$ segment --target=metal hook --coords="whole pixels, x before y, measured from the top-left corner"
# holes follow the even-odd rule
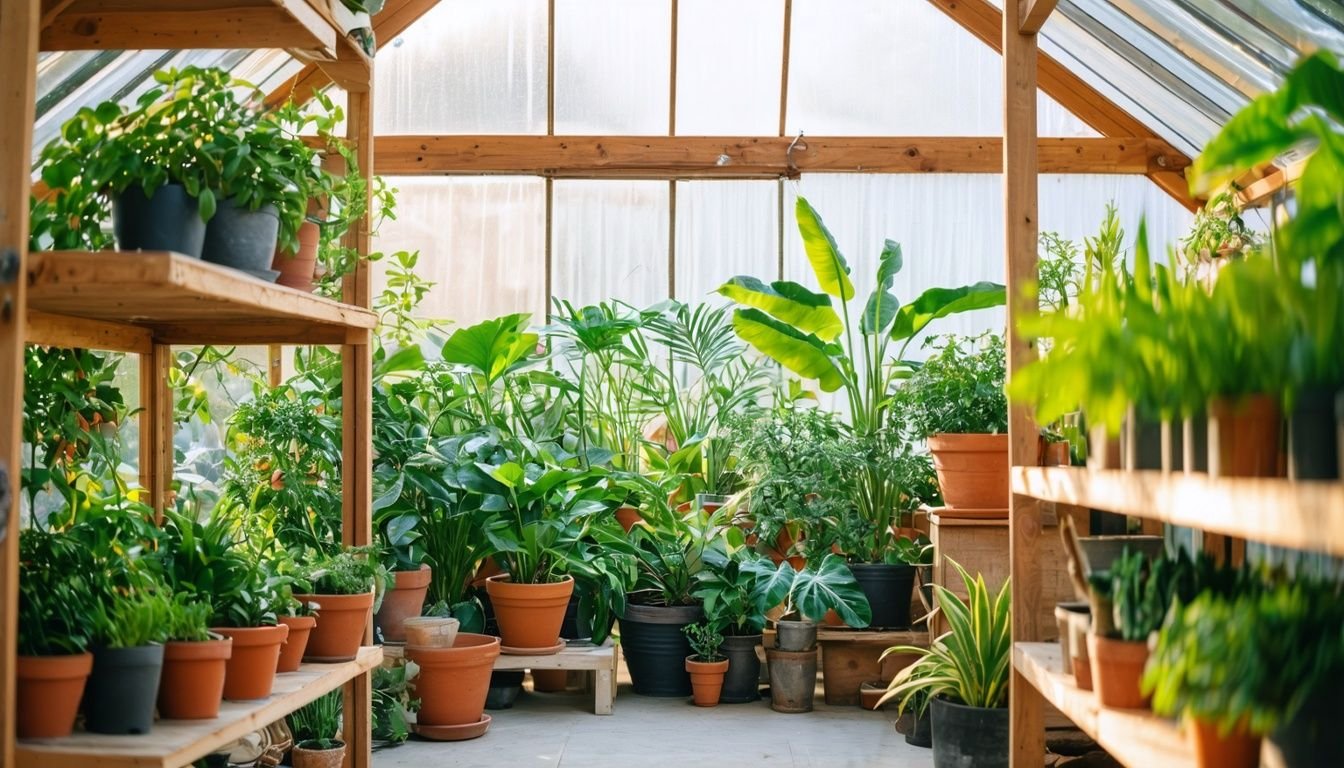
[[[786,150],[786,160],[789,178],[797,178],[799,175],[799,170],[793,158],[793,152],[797,149],[806,152],[809,148],[804,136],[804,132],[800,130],[798,134],[792,141]]]

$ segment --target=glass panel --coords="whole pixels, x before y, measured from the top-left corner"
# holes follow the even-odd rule
[[[388,182],[399,190],[397,220],[383,222],[373,246],[386,254],[401,250],[420,250],[416,274],[436,283],[421,307],[421,316],[451,320],[462,326],[510,312],[533,312],[539,321],[545,306],[544,283],[545,181],[529,177],[487,177],[389,178]],[[375,294],[385,286],[382,263],[375,263],[374,286]]]
[[[443,0],[396,39],[381,42],[376,68],[375,127],[381,134],[506,133],[546,133],[547,0]]]
[[[665,135],[668,129],[670,62],[670,0],[556,0],[555,49],[555,130],[556,134]]]
[[[727,303],[725,299],[711,292],[733,275],[750,275],[767,281],[776,279],[778,267],[778,183],[774,181],[722,181],[708,180],[677,183],[676,274],[676,297],[688,303]]]
[[[774,135],[778,129],[780,79],[782,63],[783,5],[779,0],[739,0],[727,4],[717,0],[681,0],[678,5],[677,133],[683,135]]]
[[[553,294],[582,306],[612,297],[642,308],[668,297],[669,184],[661,181],[569,181],[554,182],[552,259]],[[540,272],[527,276],[535,282]]]

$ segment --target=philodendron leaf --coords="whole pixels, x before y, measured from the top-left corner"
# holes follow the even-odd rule
[[[804,378],[815,380],[824,391],[831,392],[841,388],[843,381],[840,372],[827,352],[825,343],[814,335],[801,333],[792,327],[776,320],[757,309],[750,308],[735,310],[733,320],[733,326],[738,335],[758,350]]]
[[[1006,289],[1001,283],[981,282],[971,285],[954,288],[931,288],[910,303],[901,308],[892,327],[891,336],[895,341],[914,337],[935,319],[962,312],[1005,305]]]
[[[842,321],[832,307],[830,298],[824,294],[815,293],[796,283],[787,281],[776,281],[768,285],[756,278],[747,276],[737,276],[720,286],[718,293],[740,304],[759,309],[805,333],[811,333],[826,341],[834,340],[843,329]]]
[[[795,576],[792,589],[792,603],[804,617],[819,622],[828,610],[833,608],[845,623],[854,628],[866,627],[871,622],[871,607],[843,558],[829,553],[815,569],[806,568]]]
[[[796,201],[795,214],[799,230],[803,240],[805,252],[823,291],[844,301],[854,298],[854,289],[849,277],[849,268],[834,239],[815,210],[806,199],[800,196]]]
[[[538,339],[538,334],[525,332],[530,315],[526,313],[516,313],[485,321],[476,325],[455,331],[443,345],[441,352],[443,361],[467,366],[486,377],[487,381],[492,383],[535,350]]]

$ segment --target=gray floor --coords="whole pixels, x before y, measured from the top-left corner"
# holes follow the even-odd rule
[[[591,715],[591,695],[576,692],[550,694],[525,691],[512,709],[490,712],[493,719],[489,732],[473,742],[445,743],[412,740],[401,746],[375,753],[374,768],[415,768],[436,766],[503,768],[617,766],[633,768],[656,766],[760,766],[838,768],[849,766],[889,766],[893,768],[932,768],[931,751],[909,746],[893,727],[894,712],[869,712],[856,707],[826,707],[819,686],[813,713],[788,715],[772,712],[767,701],[698,709],[685,700],[650,698],[633,694],[623,673],[612,716]]]

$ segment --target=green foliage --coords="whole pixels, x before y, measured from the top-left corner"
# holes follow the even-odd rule
[[[1111,591],[1115,627],[1121,639],[1128,641],[1144,641],[1161,626],[1173,598],[1175,563],[1167,558],[1158,558],[1151,560],[1142,553],[1126,549],[1111,569],[1112,586]]]
[[[732,550],[709,549],[705,557],[706,567],[696,574],[693,596],[701,601],[708,624],[731,636],[756,635],[763,631],[766,621],[766,611],[784,602],[792,582],[793,571],[786,562],[777,566],[746,548],[739,547]]]
[[[373,699],[372,714],[372,736],[375,741],[390,745],[400,744],[408,739],[410,731],[406,713],[417,711],[420,701],[412,697],[407,680],[418,675],[418,665],[408,660],[403,664],[392,667],[377,667],[372,672]]]
[[[786,560],[779,566],[778,574],[780,579],[789,582],[786,603],[788,613],[796,612],[805,620],[820,621],[828,610],[834,610],[849,627],[864,628],[871,622],[871,607],[843,558],[834,554],[827,554],[816,567],[808,566],[795,572]]]
[[[173,600],[166,591],[150,588],[145,588],[113,596],[111,600],[100,605],[100,610],[88,619],[96,625],[96,641],[99,645],[111,648],[129,648],[167,641],[173,615]]]
[[[1004,390],[1006,371],[1005,347],[1002,338],[995,334],[986,334],[978,337],[960,338],[955,336],[931,337],[924,345],[936,351],[897,389],[896,406],[912,438],[923,439],[940,434],[1002,433],[1007,431],[1007,400]]]
[[[99,601],[105,588],[91,553],[78,542],[62,534],[35,528],[23,528],[19,534],[18,651],[20,655],[35,656],[84,653],[91,640],[92,625],[90,619],[99,609]]]
[[[1055,311],[1066,310],[1077,297],[1082,287],[1083,277],[1083,265],[1078,245],[1074,242],[1063,238],[1057,232],[1040,232],[1039,241],[1037,293],[1041,308]]]
[[[390,575],[377,559],[375,549],[371,547],[350,547],[332,555],[317,557],[303,565],[296,576],[308,585],[314,595],[356,595],[376,591],[380,598],[388,583]]]
[[[166,624],[165,639],[170,641],[191,642],[200,642],[212,639],[210,633],[210,619],[213,612],[211,604],[195,595],[179,594],[170,602],[165,618]]]
[[[949,626],[949,631],[935,640],[929,648],[899,646],[889,649],[886,654],[912,654],[920,656],[914,663],[897,673],[879,703],[897,698],[901,713],[913,704],[922,706],[922,699],[941,696],[968,706],[986,708],[1000,708],[1007,705],[1012,651],[1011,632],[1010,586],[1007,580],[996,595],[991,595],[982,575],[972,578],[962,567],[949,558],[948,562],[956,567],[965,585],[969,599],[965,603],[954,593],[940,585],[934,585],[935,597]]]
[[[687,638],[694,653],[695,661],[708,663],[720,661],[725,657],[718,651],[723,641],[723,636],[712,623],[701,622],[683,627],[683,631]]]
[[[337,748],[343,743],[339,738],[341,727],[343,703],[343,691],[335,690],[323,695],[291,713],[288,717],[289,726],[293,734],[295,745],[311,749],[327,750]]]
[[[168,584],[178,595],[192,595],[194,600],[212,604],[211,626],[250,627],[275,625],[278,614],[292,607],[289,588],[294,578],[281,572],[288,563],[284,550],[273,546],[259,520],[234,501],[224,498],[214,509],[206,521],[202,522],[174,510],[165,510],[163,543],[155,556]]]

